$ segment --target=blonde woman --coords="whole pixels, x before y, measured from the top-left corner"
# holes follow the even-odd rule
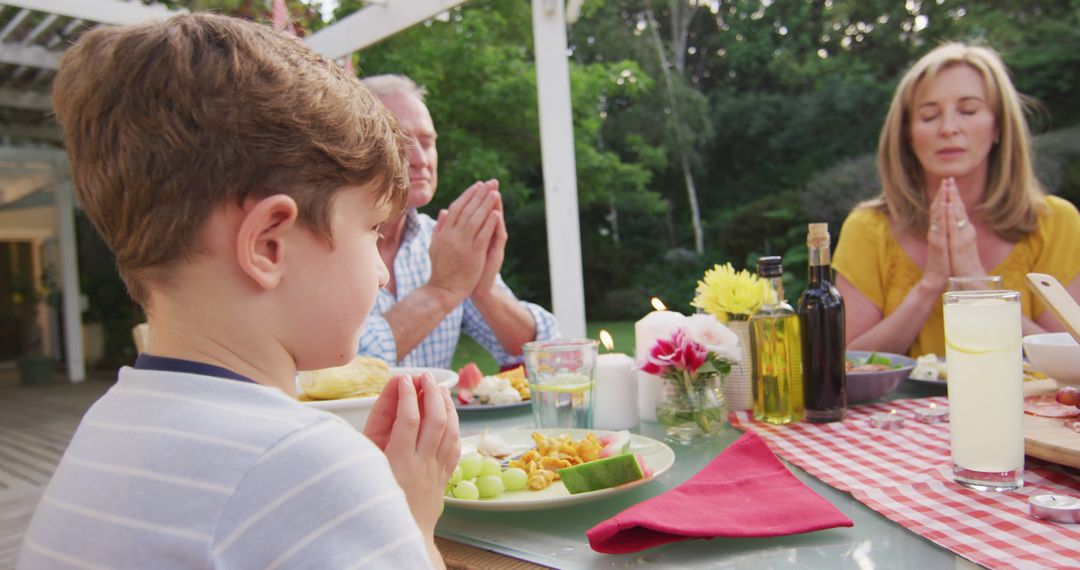
[[[1080,215],[1071,203],[1044,193],[1032,170],[1029,131],[1024,117],[1022,96],[1017,93],[999,56],[989,48],[950,43],[932,50],[907,72],[896,90],[879,140],[878,169],[883,188],[881,196],[856,207],[844,223],[834,257],[838,287],[846,302],[846,337],[849,348],[921,355],[927,353],[945,354],[941,296],[951,276],[1001,275],[1005,288],[1022,291],[1023,334],[1065,330],[1026,285],[1025,274],[1034,271],[1054,275],[1080,300]]]

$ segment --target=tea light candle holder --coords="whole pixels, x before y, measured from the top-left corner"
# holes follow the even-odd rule
[[[905,421],[903,417],[897,414],[895,410],[892,410],[888,413],[881,412],[871,415],[870,420],[871,425],[875,428],[891,431],[896,431],[901,430],[904,426]]]
[[[1045,520],[1064,523],[1080,523],[1080,500],[1067,496],[1048,494],[1029,496],[1029,514],[1034,517]]]
[[[914,413],[914,417],[917,422],[928,424],[947,423],[949,420],[948,409],[937,407],[936,404],[931,403],[929,407],[917,409]]]

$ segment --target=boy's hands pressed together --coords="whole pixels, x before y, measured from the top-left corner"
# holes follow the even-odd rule
[[[460,437],[458,417],[448,390],[437,384],[431,375],[426,373],[412,377],[401,375],[392,378],[376,401],[364,429],[364,434],[384,451],[397,481],[405,493],[411,511],[426,539],[432,540],[435,525],[442,511],[444,490],[460,455]]]

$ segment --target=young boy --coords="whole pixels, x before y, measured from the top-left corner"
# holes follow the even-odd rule
[[[352,358],[362,324],[388,274],[376,249],[379,224],[402,208],[407,191],[405,140],[390,115],[358,81],[293,38],[239,19],[194,13],[143,25],[94,29],[64,54],[54,86],[55,113],[65,129],[75,186],[84,209],[112,250],[130,293],[147,311],[153,341],[134,367],[120,370],[118,383],[87,413],[38,507],[20,554],[19,568],[397,568],[443,566],[432,537],[444,490],[459,453],[457,417],[448,393],[429,377],[393,378],[375,405],[363,437],[332,415],[304,407],[294,399],[295,371],[341,365]]]

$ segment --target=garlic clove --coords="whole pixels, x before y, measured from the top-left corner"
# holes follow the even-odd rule
[[[488,457],[501,458],[510,456],[513,452],[512,447],[498,436],[489,433],[486,429],[481,436],[477,444],[476,450],[480,455]]]

